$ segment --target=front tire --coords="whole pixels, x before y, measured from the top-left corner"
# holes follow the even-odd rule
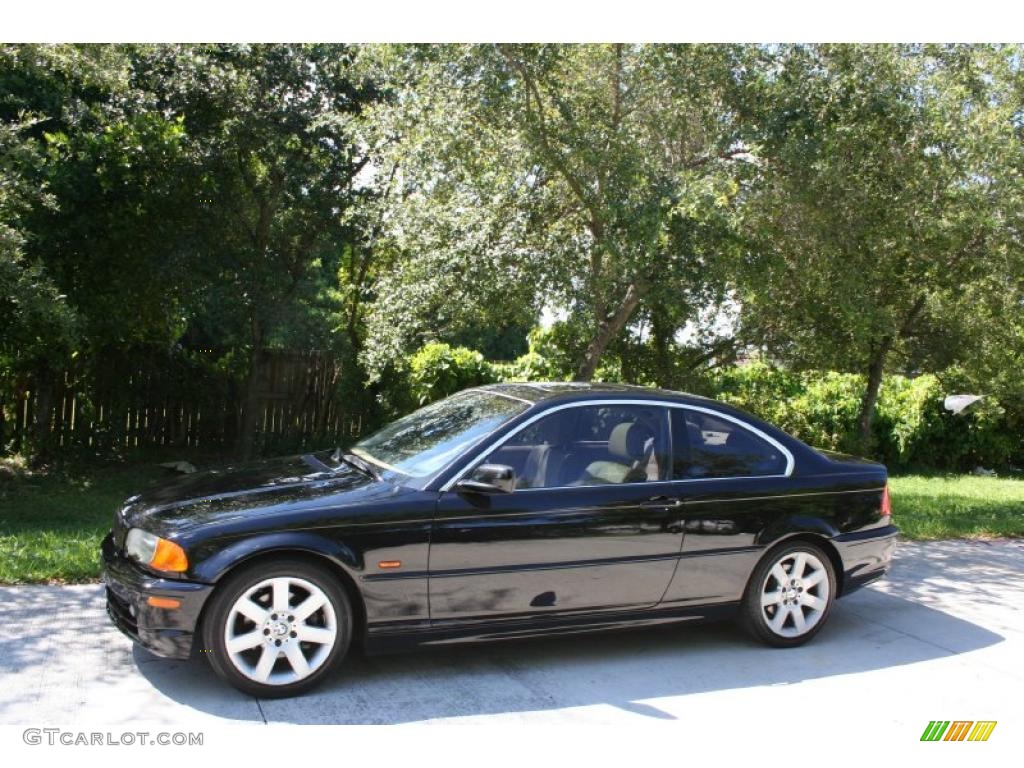
[[[213,594],[202,628],[203,641],[211,666],[221,678],[243,692],[264,698],[292,696],[306,691],[317,685],[346,654],[352,638],[353,614],[349,600],[337,577],[324,567],[301,560],[283,560],[254,563],[230,575]]]
[[[804,541],[782,544],[769,551],[756,568],[747,587],[740,615],[741,623],[750,634],[768,644],[777,647],[794,647],[807,642],[817,634],[825,623],[833,605],[836,593],[836,580],[834,568],[829,557],[819,547]]]

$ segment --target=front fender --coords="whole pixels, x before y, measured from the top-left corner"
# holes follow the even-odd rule
[[[239,564],[256,556],[279,551],[300,551],[325,557],[350,574],[364,569],[363,559],[344,543],[313,532],[305,531],[291,531],[269,533],[241,538],[226,544],[222,542],[209,548],[209,555],[205,557],[200,556],[190,570],[190,578],[208,584],[216,583],[229,571]]]

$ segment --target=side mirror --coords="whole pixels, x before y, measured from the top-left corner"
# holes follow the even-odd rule
[[[515,471],[511,466],[495,464],[484,464],[477,467],[467,479],[460,480],[455,487],[460,490],[478,493],[510,493],[515,489],[516,483]]]

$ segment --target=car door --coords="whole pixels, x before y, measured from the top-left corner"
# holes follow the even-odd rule
[[[454,486],[441,493],[431,535],[429,589],[431,617],[433,622],[488,620],[562,613],[642,609],[658,604],[671,580],[683,538],[677,512],[668,498],[668,411],[658,404],[577,403],[553,409],[521,426],[478,463],[522,467],[515,490],[509,493],[469,493]]]
[[[788,477],[793,457],[783,445],[738,417],[708,409],[686,406],[671,410],[673,454],[671,477],[675,480],[672,496],[677,500],[685,537],[678,568],[664,600],[667,607],[732,602],[740,600],[748,578],[763,550],[759,536],[774,518],[792,512],[792,480]]]

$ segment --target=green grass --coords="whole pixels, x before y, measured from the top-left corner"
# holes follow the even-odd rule
[[[111,526],[114,512],[124,499],[150,484],[153,479],[169,475],[168,471],[150,466],[92,466],[77,470],[30,472],[19,459],[0,460],[0,583],[50,583],[91,581],[100,577],[99,544]]]
[[[928,540],[954,538],[983,538],[1017,536],[1024,536],[1024,479],[981,477],[969,475],[907,475],[890,478],[890,487],[894,521],[907,539]]]
[[[98,549],[101,539],[109,529],[115,509],[127,497],[160,478],[171,478],[171,472],[151,465],[91,465],[74,470],[31,472],[18,459],[0,459],[0,583],[52,583],[92,581],[99,577]],[[981,538],[1024,535],[1024,480],[961,475],[941,476],[908,475],[890,478],[894,519],[906,538],[924,540],[951,538]]]

